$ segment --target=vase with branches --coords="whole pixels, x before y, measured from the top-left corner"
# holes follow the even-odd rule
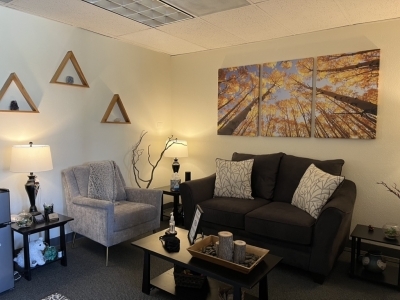
[[[391,239],[396,239],[399,235],[400,237],[400,227],[395,223],[388,223],[383,226],[383,228],[384,234],[386,238]],[[394,183],[390,188],[385,182],[381,181],[376,183],[384,186],[387,190],[395,195],[400,199],[400,189],[396,187],[398,186]]]
[[[131,162],[134,179],[138,187],[141,188],[142,184],[145,188],[149,188],[154,178],[154,173],[166,150],[175,144],[183,144],[179,142],[177,138],[174,138],[172,134],[167,140],[164,147],[158,157],[155,163],[152,162],[150,152],[150,143],[147,147],[147,162],[150,166],[151,170],[150,174],[148,178],[143,178],[139,169],[139,161],[142,156],[144,152],[144,149],[140,147],[144,137],[147,133],[147,131],[142,131],[139,138],[138,142],[132,147],[131,154]]]

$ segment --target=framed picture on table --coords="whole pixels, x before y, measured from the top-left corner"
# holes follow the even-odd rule
[[[193,217],[188,235],[188,237],[190,245],[193,245],[196,239],[200,229],[200,226],[199,226],[203,212],[200,206],[198,205],[196,205]]]

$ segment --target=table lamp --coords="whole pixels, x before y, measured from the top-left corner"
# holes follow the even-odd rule
[[[14,145],[12,148],[11,157],[10,172],[16,172],[31,173],[28,176],[29,179],[25,185],[25,189],[28,195],[30,203],[30,207],[29,211],[32,215],[36,215],[40,214],[37,209],[35,203],[36,197],[40,187],[39,182],[35,181],[36,176],[32,172],[39,172],[51,170],[53,169],[51,153],[50,146],[46,145],[34,145],[31,141],[28,145]]]
[[[174,140],[167,141],[167,149],[164,153],[165,158],[166,157],[170,157],[174,158],[172,165],[173,172],[175,173],[179,171],[180,165],[178,161],[178,157],[188,157],[188,150],[187,141],[174,139]]]

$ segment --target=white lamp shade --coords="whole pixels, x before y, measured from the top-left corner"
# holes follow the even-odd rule
[[[33,172],[38,172],[52,170],[53,168],[50,146],[46,145],[16,145],[12,147],[11,158],[10,171],[15,172],[22,172],[26,173]]]
[[[187,141],[183,140],[172,140],[168,142],[167,143],[167,147],[169,145],[172,145],[164,152],[164,156],[167,157],[177,158],[182,157],[188,157],[188,150]]]

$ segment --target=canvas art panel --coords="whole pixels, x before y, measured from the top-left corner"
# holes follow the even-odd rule
[[[260,65],[256,64],[254,65],[242,66],[238,67],[224,68],[218,70],[218,118],[217,131],[218,135],[252,136],[253,137],[258,135],[259,77],[260,69]]]
[[[260,128],[261,136],[274,137],[311,137],[311,124],[312,94],[313,58],[307,58],[267,63],[262,64],[261,87],[260,120]]]
[[[315,126],[314,136],[318,138],[340,138],[363,139],[375,139],[376,135],[378,88],[379,69],[380,57],[380,50],[368,50],[348,53],[321,56],[317,58],[316,85]]]

